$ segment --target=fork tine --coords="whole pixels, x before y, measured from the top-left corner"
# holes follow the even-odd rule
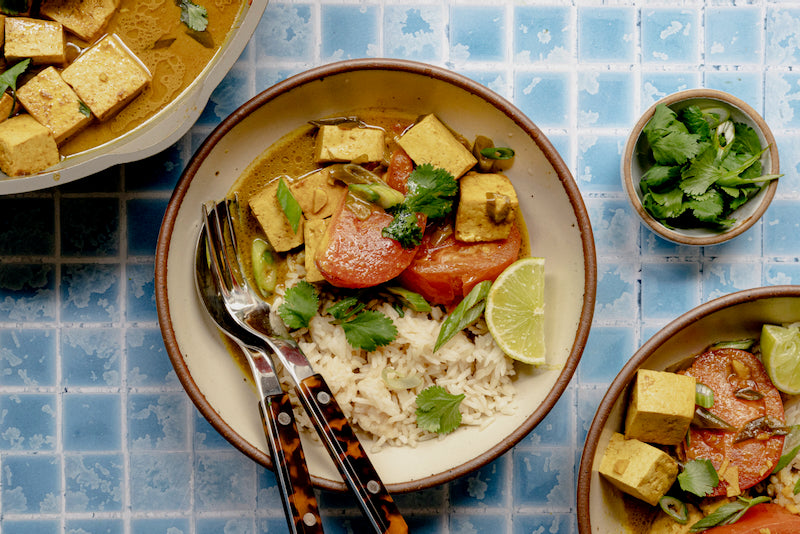
[[[226,275],[228,269],[223,266],[226,261],[224,238],[217,211],[216,204],[212,205],[213,206],[210,213],[207,205],[203,204],[202,208],[205,226],[205,239],[206,247],[210,261],[211,272],[214,283],[220,293],[225,296],[229,295],[228,277]]]

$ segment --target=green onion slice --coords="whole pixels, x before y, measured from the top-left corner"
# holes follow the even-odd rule
[[[707,409],[712,407],[714,404],[714,393],[712,389],[708,386],[704,384],[697,382],[695,390],[695,404],[702,407]]]
[[[664,512],[677,522],[681,524],[687,524],[689,517],[687,504],[674,497],[665,495],[659,501],[659,505]]]
[[[514,150],[510,148],[506,147],[488,147],[480,150],[480,154],[485,157],[489,159],[500,160],[504,160],[513,158],[515,154]]]

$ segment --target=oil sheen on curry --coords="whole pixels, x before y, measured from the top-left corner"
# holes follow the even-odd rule
[[[5,37],[2,71],[16,82],[16,92],[7,86],[0,103],[0,168],[8,176],[23,176],[47,169],[64,158],[107,143],[136,128],[164,108],[196,80],[225,42],[244,5],[243,0],[77,0],[0,0],[0,11]]]

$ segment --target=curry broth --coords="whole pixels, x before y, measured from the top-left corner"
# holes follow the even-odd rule
[[[106,29],[106,33],[116,33],[146,66],[152,75],[152,82],[139,96],[112,117],[103,122],[95,120],[86,128],[62,144],[58,149],[62,157],[81,152],[108,142],[136,128],[172,101],[197,78],[225,41],[244,4],[243,0],[197,0],[208,12],[208,28],[199,38],[212,47],[205,46],[189,35],[190,30],[180,20],[181,8],[172,0],[121,0],[120,5]],[[74,59],[79,52],[90,45],[68,33],[69,59]]]

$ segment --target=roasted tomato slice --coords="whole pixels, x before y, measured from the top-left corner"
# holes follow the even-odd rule
[[[333,215],[315,256],[316,265],[324,278],[333,285],[338,287],[353,288],[371,287],[395,278],[410,264],[417,251],[417,247],[405,250],[397,241],[382,236],[382,230],[393,220],[393,216],[378,208],[373,209],[367,218],[361,219],[347,207],[345,197],[337,210]],[[424,227],[424,216],[418,215],[420,227]]]
[[[736,349],[719,349],[709,351],[697,357],[691,366],[683,372],[714,390],[714,405],[708,410],[734,427],[738,431],[730,431],[690,427],[688,441],[684,448],[686,459],[709,459],[720,475],[720,483],[710,496],[725,496],[729,489],[735,494],[736,485],[742,490],[749,488],[767,477],[779,460],[783,448],[784,436],[767,432],[736,442],[740,430],[750,423],[760,418],[769,418],[781,424],[785,422],[782,400],[778,391],[771,382],[761,362],[751,353]],[[737,396],[736,391],[756,391],[762,396],[756,400],[747,400]]]
[[[516,225],[513,225],[509,237],[503,240],[473,243],[460,242],[455,239],[452,223],[450,222],[429,227],[423,237],[418,253],[409,267],[398,278],[405,287],[422,295],[431,303],[440,304],[450,307],[458,303],[478,283],[485,280],[494,280],[501,272],[518,258],[521,245],[521,235]]]

